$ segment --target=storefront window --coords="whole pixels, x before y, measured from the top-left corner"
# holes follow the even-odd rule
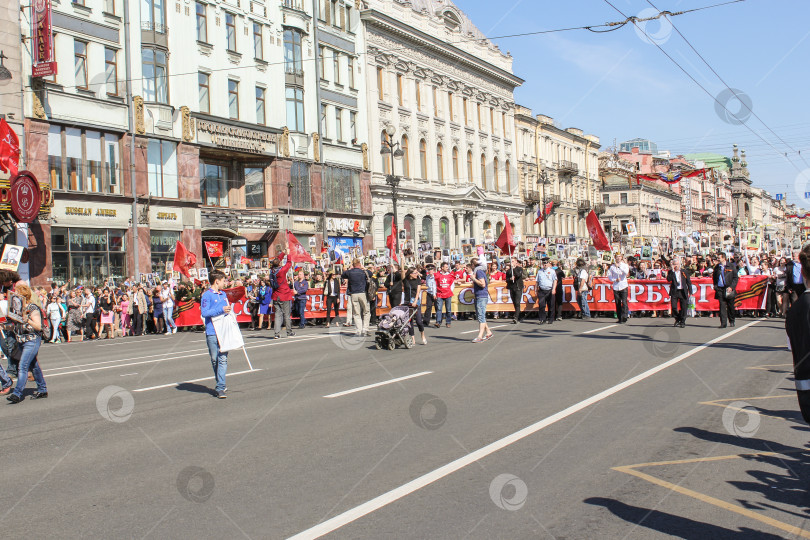
[[[264,172],[263,168],[257,167],[244,167],[246,208],[265,208],[264,189]]]
[[[291,172],[292,198],[292,204],[294,208],[301,209],[311,209],[310,167],[307,163],[297,161],[292,163]]]
[[[123,281],[125,277],[126,231],[119,230],[54,227],[51,232],[51,239],[54,280],[79,285],[98,285],[104,283],[110,278],[117,282]]]
[[[228,185],[229,169],[226,165],[213,162],[201,162],[200,163],[201,184],[200,188],[203,205],[228,207]]]
[[[50,180],[52,189],[116,194],[120,192],[119,150],[120,140],[118,135],[76,128],[64,128],[60,126],[50,126],[48,137],[48,163]]]
[[[178,198],[178,185],[176,151],[176,143],[169,141],[163,141],[155,139],[149,139],[147,150],[147,167],[149,191],[150,195],[158,197]]]
[[[337,167],[325,166],[323,169],[323,181],[326,187],[327,206],[331,211],[349,213],[360,213],[360,173],[357,171]]]
[[[167,270],[171,270],[173,263],[176,243],[180,240],[180,232],[170,231],[150,231],[152,273],[157,273],[163,276]]]

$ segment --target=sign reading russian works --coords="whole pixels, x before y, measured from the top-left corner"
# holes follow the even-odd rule
[[[229,125],[196,118],[197,141],[201,144],[208,144],[220,148],[258,154],[276,154],[277,134],[269,132]]]

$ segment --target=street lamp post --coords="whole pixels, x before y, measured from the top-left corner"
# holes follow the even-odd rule
[[[546,199],[546,185],[548,181],[548,176],[547,172],[544,167],[540,173],[538,177],[537,183],[543,185],[543,196],[541,201],[539,204],[543,209],[543,234],[546,238],[547,245],[548,245],[547,230],[547,217],[544,210],[547,203]]]
[[[393,209],[392,234],[398,226],[397,202],[398,198],[398,188],[401,178],[394,175],[394,169],[393,158],[401,158],[403,153],[398,142],[392,142],[397,129],[390,124],[384,129],[389,138],[383,138],[380,153],[382,155],[390,154],[390,170],[386,177],[386,182],[391,188],[391,193]],[[397,235],[395,235],[394,242],[394,253],[398,259],[399,245]]]

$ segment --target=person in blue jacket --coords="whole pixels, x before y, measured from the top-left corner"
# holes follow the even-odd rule
[[[259,304],[259,319],[258,330],[262,329],[265,316],[267,316],[267,321],[268,329],[270,329],[271,321],[270,313],[271,315],[272,293],[273,291],[270,285],[269,281],[264,281],[257,290],[256,297],[257,301]]]
[[[217,398],[225,400],[227,363],[228,352],[221,352],[215,330],[212,322],[212,318],[231,312],[232,308],[229,303],[226,294],[221,290],[225,283],[225,275],[219,271],[212,271],[209,277],[211,285],[210,289],[201,295],[201,314],[205,322],[205,328],[206,340],[216,380],[216,385],[215,389]]]

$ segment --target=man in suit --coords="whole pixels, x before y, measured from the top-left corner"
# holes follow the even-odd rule
[[[525,272],[519,259],[513,258],[511,262],[507,261],[505,265],[505,278],[508,290],[513,303],[514,313],[513,324],[517,324],[522,321],[521,310],[521,303],[524,287]]]
[[[721,324],[719,328],[726,328],[729,323],[733,328],[735,324],[735,311],[736,289],[738,277],[735,265],[728,263],[725,253],[719,253],[719,263],[715,267],[713,273],[713,283],[716,297],[719,303],[719,308]]]
[[[674,326],[685,327],[686,312],[688,305],[688,299],[692,290],[692,286],[690,278],[686,272],[681,268],[681,262],[679,257],[675,257],[671,262],[671,268],[667,275],[667,280],[670,285],[670,293],[672,313],[675,319]]]

